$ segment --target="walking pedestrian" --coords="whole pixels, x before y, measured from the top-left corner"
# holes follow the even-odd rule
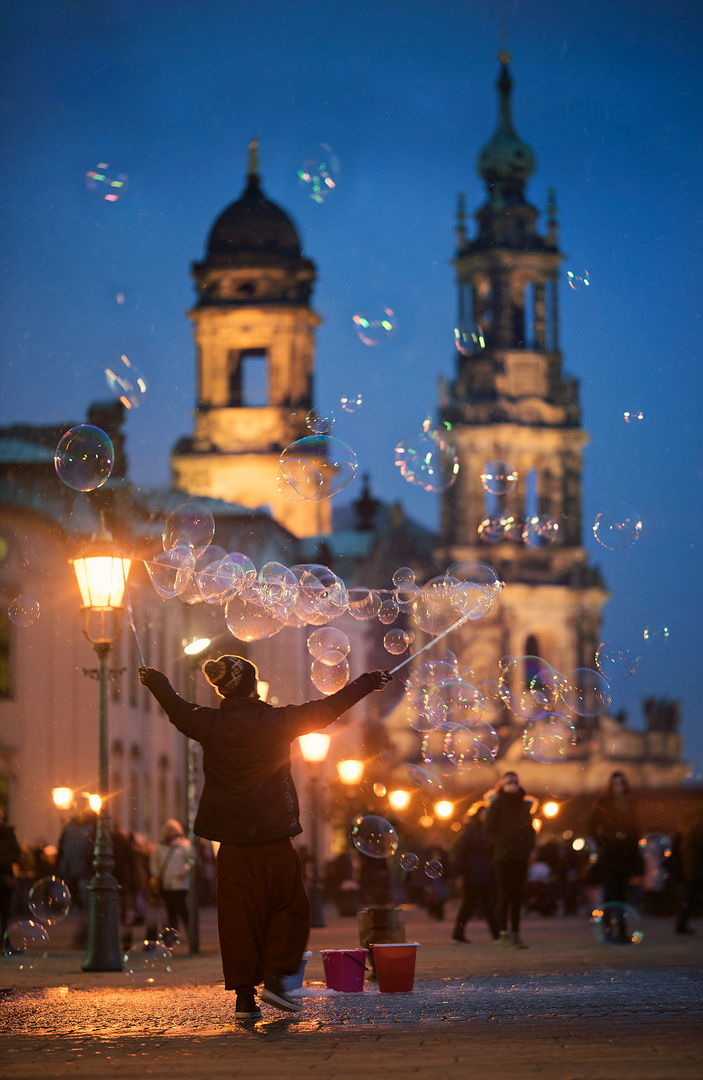
[[[159,845],[154,850],[150,858],[150,872],[157,881],[157,891],[166,908],[167,916],[167,927],[178,929],[179,924],[187,933],[188,921],[187,899],[188,895],[190,861],[190,845],[181,825],[176,819],[169,819],[162,827]]]
[[[486,794],[485,800],[488,804],[484,826],[485,836],[490,845],[497,888],[496,920],[501,947],[522,949],[529,948],[519,936],[521,909],[529,857],[535,842],[535,834],[532,824],[532,815],[536,807],[536,800],[526,795],[520,784],[517,773],[511,771],[505,773],[494,790]]]
[[[597,875],[603,887],[603,903],[615,902],[626,903],[628,899],[628,886],[631,878],[642,874],[643,863],[639,847],[640,831],[634,802],[627,779],[622,772],[616,771],[610,777],[606,791],[596,804],[591,815],[590,834],[595,840],[598,846]]]
[[[453,854],[454,868],[462,881],[462,897],[451,939],[455,943],[470,943],[465,934],[465,925],[471,918],[476,908],[480,908],[494,941],[500,940],[495,914],[495,881],[489,845],[484,834],[484,825],[487,807],[482,801],[470,807],[468,819],[454,846]]]
[[[257,689],[258,672],[254,664],[240,656],[226,655],[204,663],[202,671],[222,700],[219,709],[191,704],[176,694],[165,675],[153,668],[140,667],[140,681],[149,689],[178,730],[202,744],[204,785],[193,830],[197,835],[220,843],[217,859],[218,926],[226,990],[236,991],[235,1020],[255,1020],[261,1015],[255,999],[255,987],[264,981],[258,997],[281,1011],[299,1012],[303,1006],[286,994],[281,979],[298,971],[309,934],[310,906],[304,887],[300,858],[290,840],[301,833],[298,800],[291,773],[290,745],[297,737],[326,727],[373,690],[382,690],[392,677],[385,670],[366,673],[325,699],[276,708],[260,700]]]

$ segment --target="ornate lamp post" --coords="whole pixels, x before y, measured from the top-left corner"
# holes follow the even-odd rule
[[[119,940],[118,887],[114,874],[114,861],[108,805],[109,785],[107,710],[107,660],[112,644],[120,633],[118,618],[132,560],[122,556],[113,545],[111,535],[104,528],[93,536],[89,549],[84,555],[71,560],[81,594],[82,610],[85,614],[85,635],[93,645],[98,658],[99,710],[99,794],[101,802],[97,819],[92,878],[89,885],[89,901],[87,951],[83,967],[84,971],[110,971],[123,970]]]
[[[187,830],[190,846],[190,860],[188,900],[188,953],[192,955],[199,953],[199,914],[197,884],[197,843],[194,831],[197,793],[196,760],[196,741],[187,737]],[[193,703],[195,694],[195,672],[202,656],[211,645],[211,638],[196,638],[184,647],[184,653],[188,660],[189,690],[189,699]]]
[[[326,759],[331,737],[324,733],[311,733],[299,738],[301,753],[308,767],[309,792],[312,823],[311,840],[312,882],[311,909],[311,927],[321,927],[325,926],[323,908],[323,891],[319,873],[319,832],[318,828],[319,802],[319,767]]]

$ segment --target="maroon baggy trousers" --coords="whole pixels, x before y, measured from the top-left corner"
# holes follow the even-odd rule
[[[265,972],[277,977],[294,974],[298,971],[307,942],[310,923],[310,905],[305,891],[300,857],[288,838],[270,843],[257,845],[221,844],[217,857],[217,892],[219,937],[226,991],[241,986],[261,984]]]

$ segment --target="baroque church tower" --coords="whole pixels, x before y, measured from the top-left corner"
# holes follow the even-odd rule
[[[455,266],[458,291],[457,365],[454,379],[440,387],[440,417],[446,424],[460,464],[457,482],[443,494],[441,558],[447,561],[490,562],[506,585],[496,612],[479,623],[481,632],[468,641],[464,661],[473,667],[477,681],[498,678],[500,657],[543,657],[559,672],[593,667],[606,592],[581,543],[581,494],[582,451],[588,437],[581,426],[577,381],[564,375],[559,344],[558,279],[562,255],[558,248],[554,195],[550,192],[545,232],[538,231],[538,211],[525,197],[525,186],[536,165],[533,152],[514,130],[511,114],[512,81],[507,54],[500,54],[499,117],[495,132],[478,156],[477,169],[487,188],[487,199],[477,211],[475,236],[467,236],[463,198],[459,202]],[[507,462],[517,474],[517,482],[496,495],[486,491],[481,480],[488,462]],[[531,661],[525,661],[514,673],[513,692],[521,693],[532,676]]]
[[[313,262],[302,255],[298,234],[288,215],[261,193],[256,141],[249,146],[247,183],[242,196],[223,211],[211,229],[204,261],[192,266],[199,299],[189,314],[193,321],[197,358],[197,402],[194,434],[179,441],[171,457],[173,485],[193,496],[212,497],[254,508],[268,505],[275,520],[298,537],[329,533],[331,526],[330,503],[299,500],[289,484],[279,482],[279,456],[288,444],[311,434],[304,421],[312,405],[315,327],[322,321],[309,305],[316,271]]]

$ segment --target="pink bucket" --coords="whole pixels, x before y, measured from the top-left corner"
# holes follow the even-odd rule
[[[420,943],[374,943],[372,947],[379,992],[384,993],[408,992],[413,991],[416,955]]]
[[[364,985],[365,965],[367,949],[350,949],[348,950],[321,950],[327,988],[342,992],[355,993],[363,991]]]

